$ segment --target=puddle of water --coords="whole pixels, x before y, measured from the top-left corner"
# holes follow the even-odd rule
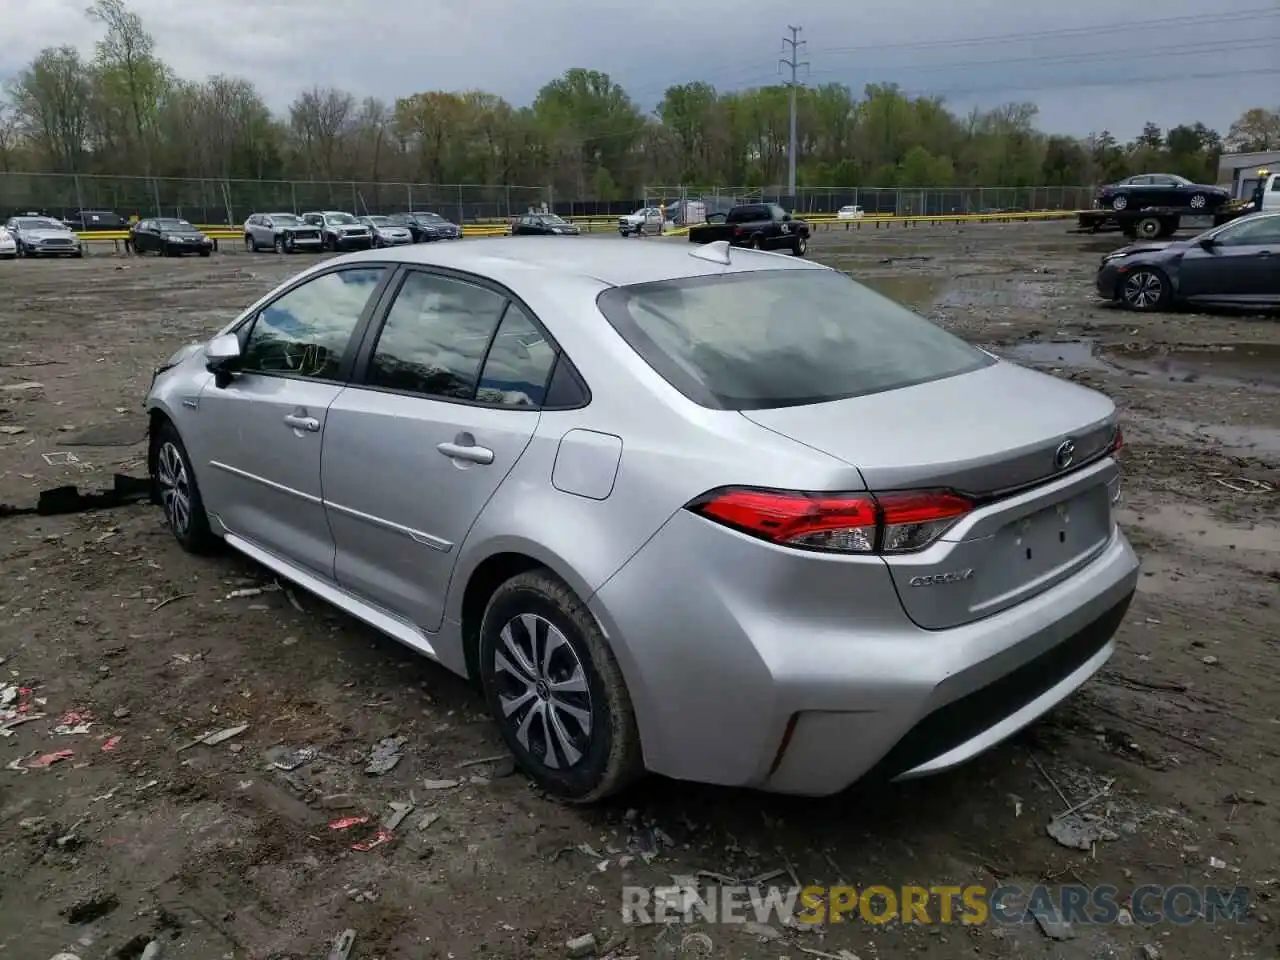
[[[1015,362],[1045,366],[1064,366],[1077,369],[1118,370],[1157,377],[1171,381],[1192,382],[1233,387],[1249,386],[1266,390],[1280,390],[1280,344],[1247,343],[1206,349],[1113,346],[1100,348],[1094,340],[1081,339],[1069,341],[1030,341],[993,347],[996,352]]]
[[[1215,518],[1207,508],[1190,505],[1152,507],[1138,512],[1125,509],[1119,510],[1120,524],[1132,524],[1146,528],[1163,535],[1210,547],[1268,552],[1280,552],[1280,527],[1266,524],[1258,524],[1251,527],[1231,525]]]
[[[858,282],[895,301],[916,308],[927,308],[935,303],[948,281],[944,278],[909,275],[865,277],[853,276]]]
[[[1200,350],[1184,349],[1167,350],[1159,348],[1110,348],[1105,351],[1107,358],[1120,367],[1174,380],[1239,385],[1258,385],[1280,389],[1280,344],[1249,344],[1245,343],[1221,348]]]
[[[1108,370],[1108,366],[1095,355],[1095,342],[1087,340],[1065,341],[1031,341],[993,348],[996,352],[1015,362],[1037,365],[1064,366],[1081,369]]]

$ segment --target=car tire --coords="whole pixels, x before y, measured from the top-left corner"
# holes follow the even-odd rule
[[[1163,228],[1161,221],[1155,217],[1146,217],[1139,221],[1136,225],[1134,229],[1135,236],[1145,239],[1153,239],[1161,235]]]
[[[1127,209],[1128,205],[1128,199],[1127,195],[1121,194],[1114,197],[1111,202],[1111,208],[1116,211],[1121,211]]]
[[[1208,199],[1204,194],[1197,193],[1191,196],[1189,200],[1189,206],[1191,209],[1202,210],[1207,207]]]
[[[807,252],[807,238],[802,236],[796,238],[793,244],[793,255],[797,257],[804,257]]]
[[[79,249],[73,252],[72,257],[78,259],[83,259],[84,255],[84,249]]]
[[[166,524],[182,549],[195,554],[206,553],[219,542],[210,526],[190,457],[175,426],[169,420],[164,420],[153,435],[151,466],[153,497],[162,507]]]
[[[12,254],[0,254],[0,260],[15,260],[18,256],[16,252]]]
[[[244,238],[245,252],[248,253],[257,253],[257,244],[255,239],[250,235],[246,234]]]
[[[276,254],[283,255],[286,251],[286,245],[284,235],[276,235],[274,239],[273,246],[274,251]]]
[[[479,673],[486,700],[503,738],[519,766],[538,786],[566,803],[590,804],[619,791],[644,773],[638,726],[621,670],[594,616],[566,584],[545,569],[519,574],[499,587],[489,601],[481,624],[478,655]]]
[[[206,258],[211,256],[212,251],[207,249],[202,249],[198,252],[200,256]]]
[[[1169,279],[1163,272],[1153,267],[1143,267],[1133,268],[1125,277],[1120,287],[1119,295],[1121,301],[1126,308],[1139,312],[1153,312],[1167,307],[1172,298],[1172,291]]]

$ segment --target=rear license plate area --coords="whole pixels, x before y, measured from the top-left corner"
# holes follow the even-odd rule
[[[1009,524],[997,534],[1001,559],[1024,578],[1050,571],[1096,549],[1108,539],[1112,523],[1110,489],[1104,484],[1098,484],[1068,499],[1049,506]]]

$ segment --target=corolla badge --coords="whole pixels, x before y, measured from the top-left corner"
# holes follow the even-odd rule
[[[908,583],[912,587],[932,586],[962,582],[972,578],[974,573],[973,567],[960,570],[931,575],[927,575],[912,577]]]
[[[1063,470],[1067,468],[1072,464],[1075,454],[1075,445],[1073,441],[1069,439],[1061,443],[1057,448],[1054,454],[1054,466],[1059,470]]]

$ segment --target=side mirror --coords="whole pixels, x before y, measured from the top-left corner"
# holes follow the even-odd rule
[[[231,375],[241,356],[239,340],[235,334],[225,334],[213,338],[206,346],[206,369],[215,374],[215,385],[224,389],[231,381]]]
[[[1213,249],[1218,243],[1215,237],[1205,237],[1198,240],[1198,245],[1203,249],[1207,251]]]

